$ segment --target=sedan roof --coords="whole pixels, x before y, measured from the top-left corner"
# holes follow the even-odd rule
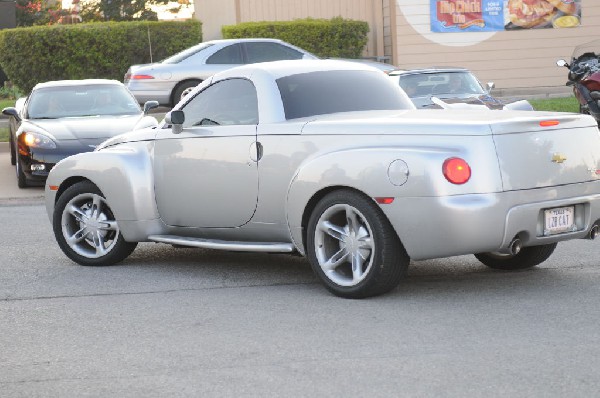
[[[62,80],[50,81],[39,83],[34,86],[34,89],[44,88],[63,87],[75,86],[96,85],[103,85],[101,84],[110,85],[123,85],[122,83],[116,80],[112,79],[82,79],[80,80]]]

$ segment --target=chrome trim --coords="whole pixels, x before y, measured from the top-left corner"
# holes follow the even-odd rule
[[[147,238],[151,241],[185,246],[234,251],[270,252],[292,253],[295,249],[292,243],[251,242],[212,240],[188,237],[184,237],[172,235],[152,235]]]

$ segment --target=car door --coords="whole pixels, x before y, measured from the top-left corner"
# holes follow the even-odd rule
[[[161,219],[168,225],[200,228],[209,227],[231,228],[243,225],[251,219],[257,206],[258,184],[256,129],[258,122],[258,111],[256,91],[252,83],[245,79],[229,79],[212,84],[199,93],[184,106],[185,120],[181,134],[174,134],[170,128],[163,129],[158,133],[155,145],[154,168],[156,202]]]

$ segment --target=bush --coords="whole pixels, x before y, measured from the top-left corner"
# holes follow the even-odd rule
[[[44,26],[0,30],[0,66],[15,85],[28,92],[39,82],[64,79],[105,78],[121,80],[130,65],[151,62],[149,39],[151,43],[152,60],[155,62],[202,41],[201,24],[198,20],[181,22],[115,22]]]
[[[330,20],[320,19],[300,19],[292,21],[276,22],[250,22],[222,27],[223,38],[273,38],[280,39],[311,52],[320,57],[360,58],[367,41],[367,35],[369,31],[368,22],[344,19],[340,17],[336,17]]]

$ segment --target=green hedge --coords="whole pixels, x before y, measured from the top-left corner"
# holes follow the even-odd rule
[[[325,57],[360,58],[367,41],[367,35],[369,31],[368,22],[344,19],[339,16],[329,20],[321,19],[300,19],[292,21],[278,22],[250,22],[222,27],[223,38],[274,38],[283,40],[306,50],[318,56]]]
[[[11,82],[27,93],[38,82],[65,79],[108,78],[122,81],[124,75],[130,65],[150,62],[149,35],[152,49],[152,60],[156,62],[202,41],[201,24],[198,20],[181,22],[115,22],[44,26],[0,30],[0,67],[4,70]]]

